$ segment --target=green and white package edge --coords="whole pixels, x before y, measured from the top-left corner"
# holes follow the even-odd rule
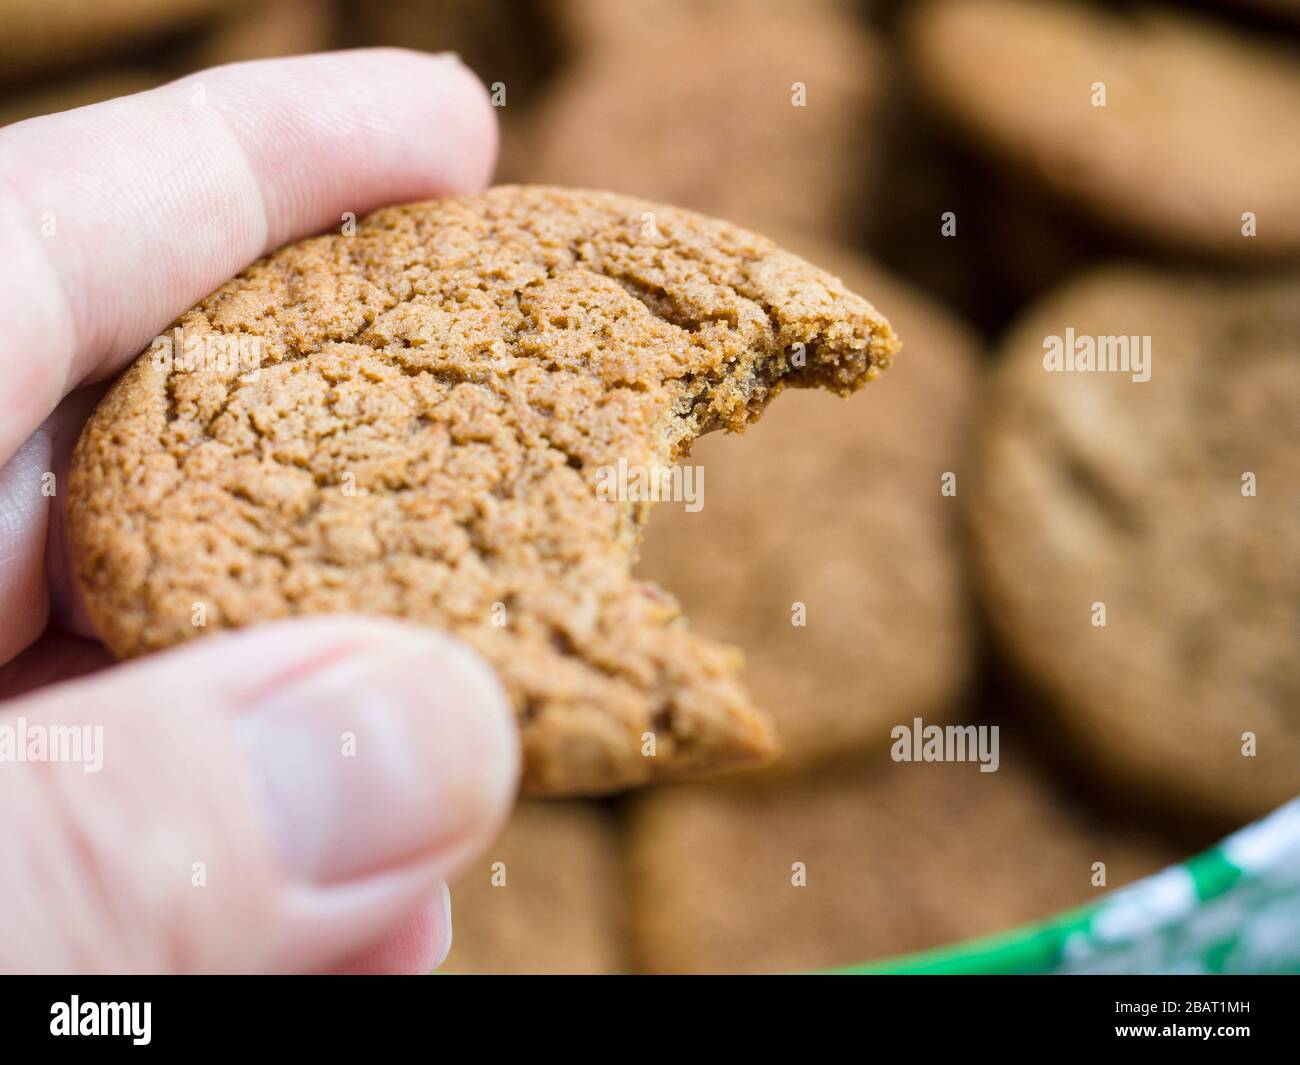
[[[1170,974],[1248,973],[1300,974],[1300,799],[1294,799],[1265,818],[1242,829],[1201,854],[1105,896],[1098,901],[1035,924],[933,951],[834,969],[834,974],[923,973],[1147,973]]]

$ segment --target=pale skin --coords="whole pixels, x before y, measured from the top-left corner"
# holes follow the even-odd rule
[[[176,316],[264,252],[382,205],[480,189],[490,178],[496,151],[495,118],[482,85],[454,59],[394,50],[373,50],[219,67],[151,92],[0,129],[0,589],[0,730],[83,726],[83,737],[99,736],[101,763],[9,758],[0,769],[0,971],[426,972],[441,962],[451,942],[446,882],[475,859],[499,830],[517,791],[519,753],[511,710],[494,676],[474,654],[438,633],[360,618],[303,619],[212,637],[116,666],[98,643],[78,599],[66,548],[63,493],[71,447],[102,388]]]

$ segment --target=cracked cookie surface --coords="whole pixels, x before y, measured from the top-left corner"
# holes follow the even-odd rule
[[[117,383],[88,423],[74,456],[69,507],[75,563],[90,615],[107,646],[120,657],[159,649],[209,631],[292,615],[347,611],[393,615],[443,628],[476,647],[498,671],[518,712],[525,754],[524,791],[537,794],[591,793],[763,759],[774,748],[773,732],[737,682],[738,653],[689,632],[672,597],[629,574],[648,503],[602,499],[596,488],[603,468],[664,466],[683,458],[696,435],[715,429],[740,430],[787,383],[850,393],[888,364],[897,346],[886,320],[840,282],[756,235],[692,213],[605,193],[509,185],[476,195],[380,210],[357,225],[355,234],[310,238],[259,261],[180,318],[169,335],[174,352],[220,353],[234,343],[257,358],[172,362],[146,352]]]

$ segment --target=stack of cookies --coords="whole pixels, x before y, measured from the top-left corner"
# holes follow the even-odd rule
[[[1300,793],[1300,268],[1299,25],[1288,3],[1120,5],[1098,1],[592,0],[213,3],[105,0],[60,24],[56,42],[35,0],[7,0],[0,123],[132,91],[211,64],[354,44],[457,51],[490,88],[502,125],[501,189],[462,200],[381,210],[346,241],[330,234],[274,254],[197,305],[177,326],[201,335],[256,333],[265,344],[259,377],[169,381],[140,361],[103,403],[79,445],[70,512],[88,610],[113,651],[132,656],[191,638],[191,603],[205,600],[214,629],[295,613],[371,608],[455,632],[494,664],[517,708],[525,752],[524,798],[501,838],[453,883],[456,942],[446,966],[452,973],[787,972],[885,960],[1042,920],[1165,867]],[[668,500],[601,496],[607,471],[664,467],[690,473]],[[165,547],[141,576],[140,528]],[[335,490],[347,474],[361,487],[360,504]]]

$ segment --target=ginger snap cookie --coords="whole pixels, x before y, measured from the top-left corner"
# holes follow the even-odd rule
[[[629,574],[651,491],[697,436],[714,429],[742,430],[785,385],[819,386],[847,396],[889,364],[898,345],[886,320],[837,280],[755,234],[688,212],[609,194],[540,187],[499,187],[482,194],[378,210],[352,233],[305,240],[261,260],[185,314],[119,380],[84,429],[73,462],[68,511],[77,573],[96,631],[119,657],[162,648],[210,631],[285,616],[344,611],[388,614],[438,626],[475,646],[496,668],[517,708],[525,753],[525,791],[552,794],[596,792],[763,759],[773,750],[771,728],[737,682],[737,653],[689,632],[672,597]]]
[[[442,971],[454,974],[614,974],[626,970],[626,946],[622,916],[623,898],[621,843],[613,817],[598,804],[575,801],[526,801],[518,805],[501,837],[471,864],[451,885],[454,943]]]
[[[912,68],[935,102],[981,146],[1132,239],[1174,250],[1242,259],[1300,254],[1300,141],[1278,133],[1291,127],[1300,104],[1300,59],[1294,50],[1207,19],[1151,7],[1122,12],[1071,2],[1043,4],[1032,0],[934,0],[914,8],[906,36]]]
[[[847,12],[825,4],[809,10],[757,3],[684,5],[685,10],[637,3],[600,6],[612,21],[630,23],[623,33],[610,26],[558,76],[529,124],[525,149],[516,154],[530,180],[561,184],[580,183],[678,204],[754,228],[771,222],[838,238],[864,230],[877,157],[875,139],[883,87],[883,49],[870,30]]]
[[[652,973],[787,973],[873,961],[1005,930],[1102,897],[1105,891],[1158,871],[1188,853],[1156,832],[1089,812],[1017,748],[1003,729],[997,771],[985,773],[974,762],[894,762],[887,756],[792,780],[695,785],[665,789],[635,799],[629,836],[629,922],[635,968]],[[1098,886],[1097,862],[1104,863],[1104,886]]]
[[[1118,793],[1240,823],[1263,814],[1300,792],[1300,457],[1294,445],[1300,404],[1300,278],[1234,281],[1161,275],[1132,268],[1109,268],[1061,289],[1027,316],[1005,340],[1000,366],[981,405],[969,509],[978,582],[985,609],[1008,657],[1044,695],[1081,767]]]
[[[851,290],[872,292],[890,311],[891,321],[907,339],[907,355],[874,387],[872,408],[838,418],[833,398],[807,392],[784,397],[743,440],[714,435],[699,442],[689,460],[703,469],[704,506],[695,511],[679,503],[661,505],[647,531],[637,572],[675,591],[696,632],[728,639],[745,652],[745,682],[772,715],[783,743],[779,768],[801,768],[848,752],[887,746],[890,726],[917,713],[936,718],[949,714],[969,675],[974,629],[966,601],[959,540],[960,504],[979,345],[969,331],[931,302],[852,252],[796,243],[790,245],[841,277]]]

